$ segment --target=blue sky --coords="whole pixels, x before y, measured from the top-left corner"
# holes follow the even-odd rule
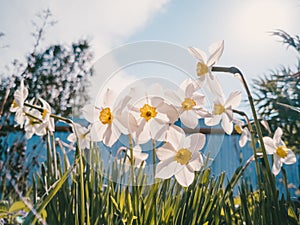
[[[296,54],[292,49],[288,50],[280,43],[276,37],[272,36],[267,32],[277,29],[282,29],[293,35],[300,34],[299,18],[300,14],[300,0],[233,0],[219,1],[215,0],[207,1],[201,0],[197,1],[161,0],[154,1],[148,0],[111,1],[107,0],[71,1],[53,1],[39,0],[17,1],[0,0],[0,30],[7,35],[1,40],[0,45],[9,45],[9,47],[0,49],[0,67],[3,74],[8,74],[3,67],[16,58],[22,61],[24,56],[32,47],[33,41],[30,35],[33,28],[30,22],[41,9],[49,8],[58,22],[54,27],[48,29],[46,37],[41,48],[54,43],[69,43],[80,38],[86,38],[90,40],[97,59],[113,49],[128,43],[150,40],[164,41],[168,43],[175,44],[183,47],[194,46],[207,51],[209,45],[215,41],[224,40],[225,44],[225,50],[219,64],[231,66],[236,65],[243,71],[250,82],[259,75],[268,74],[269,70],[278,68],[282,65],[289,65],[293,66],[297,63]],[[231,77],[220,76],[226,93],[241,88],[239,82]],[[145,74],[159,73],[160,66],[152,70],[148,63],[145,67],[135,68],[140,72],[144,70]],[[120,74],[120,80],[113,83],[117,86],[124,85],[124,80],[131,80],[126,75]],[[96,74],[93,83],[102,83],[106,78]],[[136,76],[132,67],[125,74],[131,73]],[[91,92],[94,96],[98,87],[93,87]],[[163,74],[169,71],[162,68]]]

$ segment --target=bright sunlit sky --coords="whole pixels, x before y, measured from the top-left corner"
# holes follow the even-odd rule
[[[210,44],[224,39],[225,45],[224,53],[219,63],[220,65],[237,66],[243,71],[250,83],[253,78],[266,74],[271,70],[278,68],[282,65],[297,65],[297,56],[293,49],[288,49],[281,43],[277,37],[271,36],[268,32],[281,29],[292,35],[300,34],[300,0],[230,0],[222,1],[213,0],[209,1],[199,0],[184,1],[174,0],[132,0],[124,1],[96,0],[82,1],[76,0],[56,1],[29,0],[25,1],[7,0],[0,0],[0,29],[5,35],[0,41],[0,46],[10,45],[4,48],[0,48],[0,64],[1,74],[6,74],[5,67],[14,59],[24,60],[23,56],[33,48],[33,38],[29,35],[33,30],[31,22],[40,10],[49,8],[58,22],[55,26],[47,29],[46,36],[41,47],[45,47],[50,44],[59,43],[66,44],[81,38],[88,38],[95,53],[95,62],[110,50],[126,44],[146,40],[153,40],[164,41],[184,47],[194,46],[207,51]],[[226,93],[241,87],[237,80],[231,77],[221,78]],[[93,77],[92,96],[106,78],[100,72]],[[115,82],[116,86],[125,85],[126,75],[122,74],[119,82]],[[151,69],[145,69],[145,73],[151,74]],[[134,70],[130,70],[133,76],[138,76]]]

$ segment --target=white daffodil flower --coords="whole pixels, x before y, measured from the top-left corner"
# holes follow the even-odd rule
[[[121,101],[116,104],[116,97],[114,93],[111,89],[107,89],[105,94],[103,98],[103,102],[100,103],[100,106],[90,105],[86,105],[82,110],[84,116],[87,121],[91,123],[91,141],[102,141],[106,146],[111,147],[119,138],[121,134],[128,134],[128,131],[126,127],[127,123],[126,120],[129,116],[126,116],[127,110],[126,106],[131,97],[125,96]]]
[[[269,137],[263,137],[263,141],[266,149],[267,154],[273,155],[273,162],[272,171],[275,176],[280,172],[283,163],[287,164],[288,165],[296,163],[296,156],[294,152],[286,147],[285,143],[281,139],[283,132],[281,128],[277,128],[274,134],[273,139]]]
[[[54,119],[50,117],[51,113],[51,108],[49,104],[44,100],[40,98],[39,99],[42,104],[43,111],[42,112],[36,109],[32,109],[28,110],[25,123],[26,138],[29,139],[31,138],[33,134],[35,134],[39,136],[44,136],[48,131],[53,132],[54,132],[55,128]],[[33,105],[34,101],[33,98],[28,104]]]
[[[26,117],[24,130],[25,130],[26,133],[25,134],[27,139],[29,139],[35,134],[39,136],[43,136],[46,135],[47,131],[46,130],[46,124],[42,123],[42,117],[41,112],[35,109],[32,109],[28,111],[28,116]],[[33,102],[32,100],[30,104],[34,103]]]
[[[26,112],[26,108],[24,107],[24,103],[28,95],[28,90],[24,85],[24,81],[23,78],[20,82],[20,85],[14,93],[14,99],[12,104],[10,108],[10,111],[15,113],[14,119],[18,126],[19,124],[22,129],[23,127],[26,116],[25,113]]]
[[[160,161],[156,167],[156,178],[166,179],[170,178],[174,176],[179,184],[185,187],[189,186],[193,182],[194,178],[194,171],[199,171],[203,164],[203,160],[202,156],[198,150],[202,149],[205,143],[205,135],[200,133],[190,135],[186,137],[184,131],[180,128],[175,129],[172,127],[167,134],[167,142],[161,147],[156,150],[157,157]]]
[[[197,90],[197,84],[191,79],[187,79],[180,85],[180,89],[176,92],[172,90],[167,90],[165,94],[171,100],[173,105],[177,110],[179,114],[180,121],[187,127],[193,129],[197,127],[200,118],[206,117],[210,115],[208,111],[204,107],[205,96],[200,94],[196,92]]]
[[[225,132],[229,135],[232,133],[233,129],[233,114],[232,109],[237,107],[240,103],[241,99],[241,92],[239,91],[235,91],[230,94],[229,98],[225,101],[225,99],[223,98],[216,98],[214,101],[213,111],[212,116],[211,118],[205,118],[205,124],[209,126],[214,126],[220,123],[221,120],[221,125]]]
[[[55,131],[55,127],[54,118],[52,118],[50,117],[51,113],[51,107],[48,102],[41,98],[39,98],[39,100],[42,104],[43,111],[41,113],[43,124],[50,132],[54,132]]]
[[[178,114],[176,109],[170,105],[166,103],[163,98],[159,97],[149,97],[143,99],[135,104],[129,107],[130,113],[130,119],[129,126],[135,141],[137,144],[141,144],[145,143],[150,140],[155,140],[160,141],[164,140],[165,134],[169,126],[170,122],[172,118],[178,118]]]
[[[143,153],[141,147],[138,145],[137,145],[133,147],[132,152],[133,156],[134,164],[133,163],[134,168],[140,168],[141,166],[145,167],[146,163],[146,159],[148,158],[149,154],[145,153]],[[125,152],[126,156],[125,154],[124,158],[119,158],[117,162],[121,165],[124,165],[124,172],[127,172],[131,166],[131,164],[130,157],[131,157],[130,153],[130,149],[125,147],[124,147],[119,148],[116,158],[120,153],[121,152]]]
[[[197,67],[198,83],[199,87],[201,87],[206,83],[212,93],[220,97],[224,96],[223,90],[218,79],[216,78],[212,72],[212,68],[219,60],[223,52],[224,48],[224,41],[220,41],[222,42],[217,42],[212,44],[209,48],[209,50],[210,54],[208,58],[205,52],[201,50],[194,47],[189,47],[189,50],[192,55],[200,62],[197,63]]]
[[[67,138],[67,140],[73,144],[77,142],[78,140],[78,145],[80,149],[89,149],[91,144],[91,142],[90,129],[82,126],[80,124],[76,123],[74,123],[76,132],[71,133]]]
[[[249,130],[245,125],[244,127],[244,123],[240,120],[234,119],[233,122],[235,124],[234,127],[235,131],[239,134],[241,135],[239,141],[239,143],[240,147],[244,147],[248,141],[251,141],[251,134]]]

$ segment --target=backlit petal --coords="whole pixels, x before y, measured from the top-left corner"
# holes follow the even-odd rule
[[[178,183],[184,187],[186,187],[190,185],[193,181],[195,176],[194,174],[195,173],[191,171],[185,166],[183,166],[181,170],[175,174],[175,177]]]
[[[239,91],[234,91],[236,92],[232,92],[228,98],[225,104],[225,108],[232,106],[230,107],[234,108],[238,107],[241,101],[241,92]]]
[[[88,122],[93,123],[98,120],[100,111],[96,109],[94,105],[88,104],[90,105],[85,105],[81,110],[83,114],[84,117]]]
[[[280,157],[275,154],[274,155],[274,160],[272,168],[272,173],[276,176],[280,172],[282,164],[281,159]]]
[[[170,158],[170,159],[163,161],[159,162],[156,167],[156,172],[155,177],[158,178],[167,179],[172,177],[178,169],[178,166],[180,169],[180,164],[176,163],[173,158]]]
[[[171,143],[168,142],[166,143],[161,147],[156,150],[156,154],[159,160],[163,161],[168,159],[170,158],[174,158],[174,155],[175,157],[177,151],[176,151]]]
[[[206,53],[203,51],[197,48],[193,47],[189,47],[188,49],[191,54],[199,61],[203,63],[206,63],[207,58],[206,57]]]
[[[211,66],[215,64],[219,61],[220,58],[223,53],[224,49],[224,41],[219,41],[221,42],[217,42],[210,45],[209,49],[210,55],[208,59],[207,64],[209,66]]]
[[[213,116],[209,118],[205,118],[205,124],[208,126],[214,126],[220,123],[221,117],[220,115],[213,115]]]
[[[197,114],[191,110],[186,110],[188,111],[182,111],[184,112],[180,115],[180,119],[183,124],[187,127],[192,129],[196,128],[199,122],[198,118],[200,117]]]
[[[201,152],[194,152],[190,161],[187,165],[191,167],[193,171],[199,171],[201,168],[203,164],[203,158],[201,154],[199,153]]]
[[[223,89],[218,78],[216,77],[215,76],[213,80],[211,77],[212,76],[207,76],[207,77],[206,81],[209,88],[210,92],[218,98],[223,99],[224,99],[225,95],[223,91]],[[222,104],[224,103],[222,99]]]
[[[177,126],[170,126],[169,129],[166,134],[166,141],[172,143],[172,146],[173,144],[175,150],[178,150],[183,147],[185,138],[185,133],[182,128],[181,128]]]
[[[275,145],[278,146],[283,145],[283,143],[281,139],[283,132],[281,128],[279,127],[278,127],[275,132],[273,138]]]
[[[263,141],[265,146],[266,152],[268,154],[274,154],[276,151],[276,145],[275,147],[274,142],[272,138],[268,137],[263,137]]]
[[[192,152],[201,150],[204,147],[206,139],[205,135],[201,133],[196,133],[188,136],[185,140],[186,140],[184,146]]]
[[[296,163],[297,160],[296,157],[295,153],[289,149],[288,150],[288,154],[284,159],[283,157],[282,162],[288,165]]]
[[[223,112],[222,117],[221,125],[225,132],[229,135],[232,133],[233,129],[233,125],[232,123],[226,114],[224,114]]]

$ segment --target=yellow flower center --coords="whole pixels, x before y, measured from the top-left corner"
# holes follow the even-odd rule
[[[174,157],[176,161],[182,165],[184,165],[188,164],[189,160],[190,161],[192,154],[188,149],[183,148],[181,149],[176,153],[175,157]]]
[[[221,115],[224,111],[225,113],[225,109],[223,105],[219,104],[214,104],[213,113],[213,114],[217,115]]]
[[[113,120],[113,116],[111,112],[110,108],[106,107],[108,108],[104,108],[100,113],[99,120],[104,124],[111,124]]]
[[[50,112],[46,109],[43,109],[42,115],[42,119],[45,119],[47,114]]]
[[[242,134],[242,130],[241,126],[240,126],[236,124],[234,126],[235,131],[239,134]]]
[[[287,157],[288,153],[288,148],[285,146],[279,146],[278,148],[277,146],[276,153],[279,157],[283,158]]]
[[[85,139],[86,135],[87,134],[82,134],[80,135],[79,136],[80,139]]]
[[[40,123],[39,121],[31,117],[29,119],[29,123],[32,127],[33,126]]]
[[[140,116],[144,118],[146,118],[144,119],[148,122],[151,118],[153,118],[157,115],[156,108],[151,106],[147,104],[143,104],[145,105],[141,108],[140,109],[140,114],[141,112]]]
[[[35,123],[35,120],[32,118],[29,119],[29,123],[32,127]]]
[[[191,110],[195,105],[196,107],[196,102],[191,98],[185,98],[185,99],[181,104],[183,110]]]
[[[13,108],[17,108],[19,106],[15,100],[13,100],[12,106]]]
[[[208,66],[205,64],[201,62],[198,62],[197,65],[197,75],[199,76],[206,75],[204,74],[208,73]]]

